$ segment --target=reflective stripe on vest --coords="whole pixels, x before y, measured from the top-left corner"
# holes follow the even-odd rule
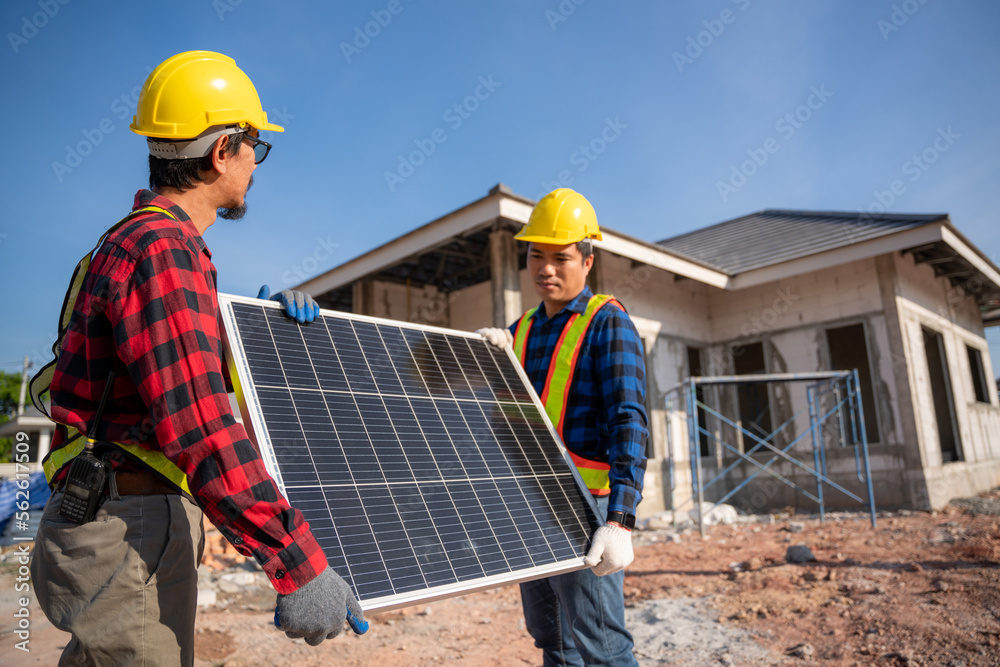
[[[610,295],[592,295],[583,314],[573,313],[565,326],[555,347],[541,397],[546,412],[564,442],[563,428],[569,393],[577,361],[587,330],[598,310],[609,301],[620,307],[617,301]],[[583,458],[569,451],[571,457],[588,489],[595,495],[610,495],[609,464]],[[521,364],[525,366],[526,344],[537,307],[526,312],[519,321],[515,330],[513,349]]]
[[[113,446],[123,451],[134,461],[141,464],[187,495],[192,495],[189,488],[186,475],[162,453],[144,449],[140,446],[118,442],[110,442]],[[47,481],[51,484],[53,478],[64,465],[82,452],[86,445],[87,438],[82,436],[76,428],[67,427],[67,440],[68,444],[50,452],[43,461],[43,468]]]
[[[52,348],[55,358],[47,364],[30,380],[29,387],[32,403],[47,417],[54,422],[43,398],[50,388],[63,340],[70,323],[74,307],[94,254],[109,235],[129,221],[143,214],[158,212],[172,219],[177,220],[168,210],[152,205],[133,211],[102,234],[95,247],[79,261],[74,271],[61,309],[57,339]],[[124,452],[134,461],[143,465],[186,494],[190,495],[186,475],[162,453],[145,449],[140,446],[117,442],[110,442]],[[67,430],[67,438],[63,446],[49,452],[43,462],[43,469],[50,486],[54,477],[63,466],[83,451],[87,440],[76,428],[63,424]]]

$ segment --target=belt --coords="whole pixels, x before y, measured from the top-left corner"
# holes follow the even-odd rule
[[[165,482],[158,476],[148,470],[136,470],[138,471],[117,472],[113,474],[118,494],[122,496],[129,495],[149,495],[170,494],[179,495],[180,491],[175,487]],[[105,488],[104,495],[110,495],[110,483]]]
[[[151,495],[170,494],[178,495],[182,494],[177,488],[165,482],[152,472],[144,470],[115,472],[114,477],[118,495],[122,496],[129,495]],[[53,494],[64,490],[66,479],[62,478],[53,490]],[[102,496],[110,496],[110,481],[105,485]]]

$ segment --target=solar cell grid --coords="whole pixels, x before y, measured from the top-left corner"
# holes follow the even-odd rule
[[[579,568],[597,522],[593,505],[513,356],[470,334],[323,311],[316,322],[301,326],[285,317],[277,303],[220,295],[231,369],[247,424],[271,473],[290,502],[302,511],[333,567],[351,585],[365,609],[384,609]]]

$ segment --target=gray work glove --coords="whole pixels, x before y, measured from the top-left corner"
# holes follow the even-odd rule
[[[278,302],[284,307],[285,313],[288,317],[296,320],[300,323],[313,322],[319,314],[320,307],[311,296],[301,291],[283,290],[277,293],[272,298],[268,284],[260,288],[257,299],[274,300]]]
[[[480,335],[496,347],[502,348],[513,344],[513,337],[508,329],[494,328],[483,328],[474,332]]]
[[[608,575],[623,569],[633,561],[633,551],[631,539],[631,530],[616,524],[608,524],[598,528],[593,535],[591,548],[585,558],[584,563],[592,568],[594,573],[598,576]]]
[[[275,626],[284,631],[289,638],[305,638],[306,643],[313,646],[320,644],[325,639],[332,639],[341,633],[344,621],[348,620],[353,630],[358,634],[363,634],[369,627],[360,606],[346,582],[329,567],[315,578],[294,592],[286,595],[278,594],[274,620]]]

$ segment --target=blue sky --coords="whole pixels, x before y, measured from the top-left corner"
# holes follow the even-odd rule
[[[84,2],[80,0],[8,0],[0,5],[2,107],[7,153],[0,192],[0,268],[7,288],[1,292],[0,367],[15,371],[25,355],[44,363],[71,268],[105,228],[125,214],[147,177],[144,140],[128,131],[139,87],[153,66],[179,51],[208,48],[231,55],[252,79],[272,120],[287,127],[257,173],[245,220],[217,222],[205,235],[219,271],[220,290],[253,296],[262,282],[281,288],[334,266],[474,199],[500,181],[532,198],[564,181],[590,198],[602,223],[642,239],[657,240],[765,208],[867,210],[899,179],[906,187],[888,206],[890,212],[947,212],[960,230],[997,263],[1000,249],[996,218],[1000,203],[1000,84],[1000,4],[990,0],[846,0],[834,2],[735,0],[684,2],[383,0],[331,3],[266,0],[192,0],[168,3]],[[755,154],[763,163],[744,181],[731,172]],[[1000,331],[989,331],[995,369],[1000,367]],[[941,136],[932,164],[913,163]]]

